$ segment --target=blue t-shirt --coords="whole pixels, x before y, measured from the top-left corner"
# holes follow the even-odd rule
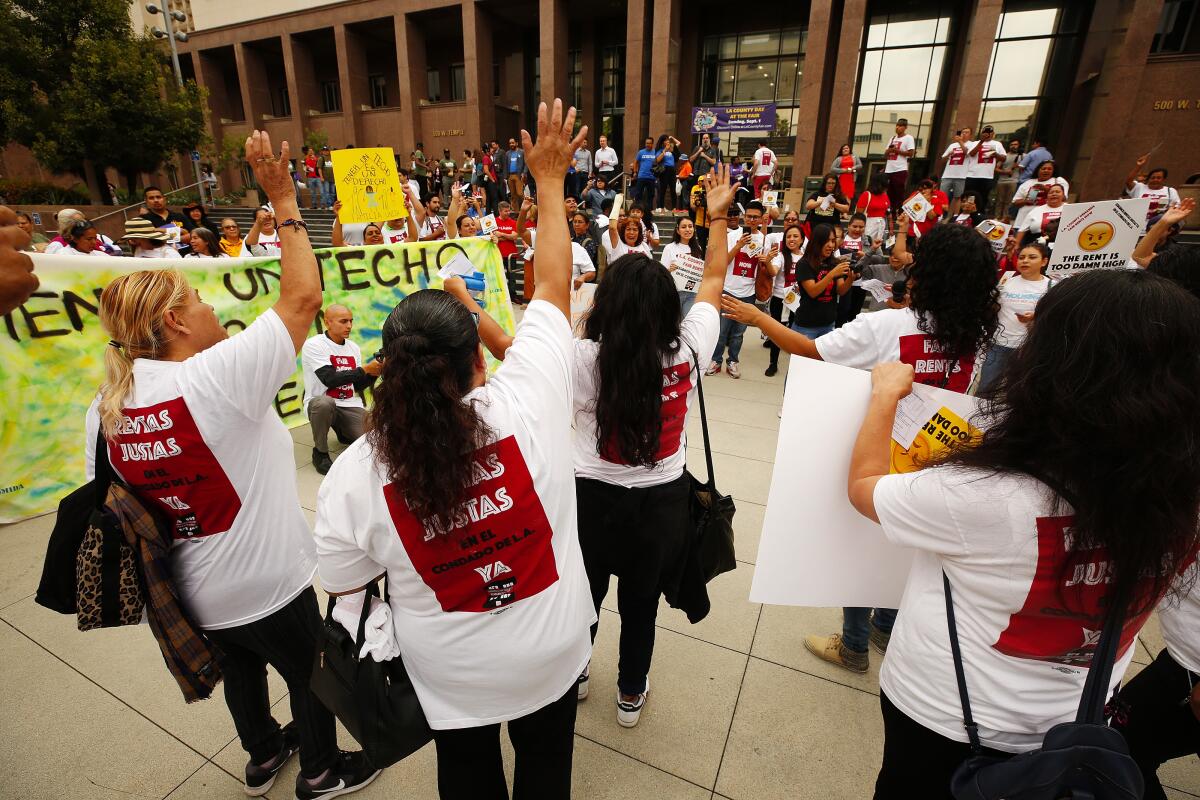
[[[1040,146],[1027,153],[1022,161],[1022,167],[1019,179],[1022,182],[1033,177],[1042,163],[1052,159],[1051,153],[1043,147]]]
[[[657,154],[651,149],[644,149],[637,152],[638,172],[638,180],[651,180],[655,178],[652,169]]]
[[[516,173],[520,171],[520,159],[521,157],[519,151],[510,151],[508,153],[508,173]]]
[[[665,151],[659,151],[655,153],[656,159],[659,153],[664,153],[663,158],[661,163],[666,167],[674,167],[675,163],[675,159],[673,151],[669,149],[665,149]]]

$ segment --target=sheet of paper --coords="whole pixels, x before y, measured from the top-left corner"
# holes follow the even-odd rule
[[[704,260],[688,255],[676,256],[671,266],[675,267],[671,274],[678,291],[696,292],[703,276],[704,268]]]
[[[892,431],[892,439],[904,449],[910,448],[917,434],[925,425],[941,405],[936,401],[931,399],[923,386],[916,384],[913,392],[901,400],[898,405]]]
[[[608,217],[611,219],[619,219],[624,201],[624,195],[622,192],[614,197],[612,210]]]
[[[902,209],[914,222],[924,222],[932,205],[922,194],[918,193],[911,197],[903,204]]]
[[[1062,207],[1054,248],[1045,275],[1057,279],[1097,269],[1125,268],[1144,229],[1149,208],[1149,198],[1138,198],[1069,204]]]
[[[456,276],[465,277],[473,276],[477,271],[475,267],[467,256],[463,253],[458,253],[445,264],[438,272],[440,278],[444,280],[450,277]]]
[[[879,279],[874,278],[868,279],[864,279],[860,278],[852,284],[861,288],[870,293],[873,299],[881,303],[885,302],[892,297],[891,287]]]
[[[787,290],[783,299],[784,306],[790,311],[794,313],[799,309],[801,299],[799,286],[792,286]]]

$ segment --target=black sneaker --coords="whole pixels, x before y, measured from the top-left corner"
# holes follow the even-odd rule
[[[245,768],[245,779],[244,790],[245,794],[254,797],[265,795],[270,789],[278,773],[282,768],[299,749],[298,733],[294,723],[290,723],[282,728],[283,742],[280,752],[273,758],[269,760],[263,765],[257,765],[252,762],[248,762]]]
[[[369,785],[382,771],[371,765],[362,752],[340,752],[338,759],[319,784],[312,786],[301,774],[296,777],[296,800],[315,800],[319,798],[334,798],[352,793]]]
[[[317,472],[323,475],[327,474],[332,465],[332,461],[328,453],[322,452],[314,447],[312,453],[312,462]]]
[[[776,375],[778,371],[778,368],[776,364],[770,364],[767,368],[764,373],[766,377],[772,377]]]

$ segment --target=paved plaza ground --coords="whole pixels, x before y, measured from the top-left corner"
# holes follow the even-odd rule
[[[591,697],[580,705],[575,742],[574,797],[586,800],[711,800],[869,799],[882,751],[882,728],[878,703],[878,656],[873,653],[870,673],[858,677],[821,662],[803,650],[803,635],[840,629],[840,610],[759,606],[747,602],[775,453],[784,372],[769,380],[762,375],[768,357],[753,329],[746,334],[741,381],[723,375],[705,380],[718,485],[736,498],[739,567],[710,585],[714,610],[700,625],[690,625],[683,614],[664,605],[659,615],[650,700],[638,727],[629,731],[616,725],[614,702],[618,622],[613,591],[603,613],[592,666]],[[245,757],[221,697],[187,706],[166,669],[152,635],[145,627],[78,633],[73,620],[37,606],[33,599],[53,514],[0,529],[4,553],[0,576],[0,798],[90,800],[239,798]],[[431,745],[385,773],[356,797],[436,800],[435,751]],[[310,466],[310,429],[293,430],[300,497],[311,523],[321,476]],[[1200,759],[1176,760],[1160,772],[1172,800],[1200,797]],[[1142,634],[1132,671],[1140,670],[1163,645],[1154,619]],[[698,416],[689,426],[689,463],[698,474],[705,472]],[[272,699],[280,723],[291,719],[283,682],[272,672]],[[268,796],[291,799],[297,766],[293,759]],[[342,747],[357,749],[350,737],[341,731]]]

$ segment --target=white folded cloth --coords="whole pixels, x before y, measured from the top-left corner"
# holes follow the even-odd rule
[[[400,655],[400,649],[396,640],[392,620],[392,615],[389,605],[377,597],[372,597],[370,611],[366,621],[364,636],[359,655],[362,659],[369,656],[377,662],[384,662]],[[343,626],[349,633],[352,639],[355,639],[366,593],[365,591],[339,597],[336,602],[333,612],[333,619]]]

